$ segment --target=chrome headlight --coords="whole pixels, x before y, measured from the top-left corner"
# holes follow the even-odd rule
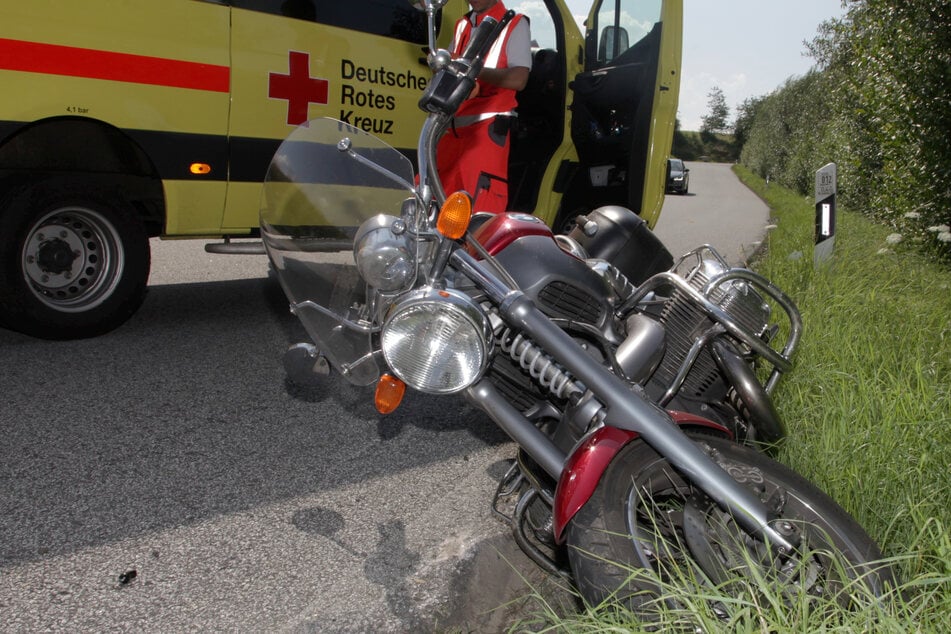
[[[391,370],[409,386],[422,392],[442,394],[457,392],[470,386],[480,378],[488,363],[492,333],[488,318],[480,307],[466,295],[457,291],[423,288],[413,292],[392,307],[382,329],[381,344],[384,357]]]
[[[369,285],[381,291],[388,292],[401,290],[410,287],[415,280],[416,274],[416,255],[413,241],[406,231],[405,225],[401,219],[385,214],[379,214],[365,221],[358,230],[354,239],[354,260],[359,273]]]

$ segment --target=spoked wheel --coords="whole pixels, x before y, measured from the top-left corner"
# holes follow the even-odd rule
[[[805,593],[811,598],[828,598],[845,604],[856,583],[865,584],[865,595],[879,596],[893,577],[876,545],[860,526],[830,498],[794,472],[754,450],[719,438],[702,436],[694,438],[734,479],[754,490],[787,528],[794,527],[802,536],[801,548],[792,556],[780,557],[762,542],[747,535],[733,519],[640,439],[621,451],[606,471],[593,495],[568,526],[569,556],[577,585],[586,600],[594,605],[612,598],[639,612],[664,597],[670,606],[679,604],[673,587],[691,591],[739,593],[742,585],[761,578],[787,600]],[[730,610],[719,604],[713,611],[726,616]]]

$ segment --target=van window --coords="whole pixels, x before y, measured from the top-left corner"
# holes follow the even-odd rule
[[[230,4],[235,7],[319,23],[380,36],[390,37],[425,46],[428,41],[425,13],[416,9],[406,0],[350,0],[346,2],[321,0],[231,0]]]
[[[505,5],[529,18],[532,41],[532,49],[544,49],[559,50],[557,29],[550,12],[543,2],[536,0],[524,0],[520,3],[509,2]]]
[[[597,60],[599,66],[609,64],[650,34],[660,20],[662,0],[639,1],[631,0],[606,0],[602,5],[597,15],[598,41]]]

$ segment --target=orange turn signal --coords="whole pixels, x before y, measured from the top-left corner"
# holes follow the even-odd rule
[[[189,169],[190,173],[196,175],[203,175],[207,174],[211,172],[211,166],[206,163],[196,163],[198,162],[190,164]]]
[[[440,211],[437,221],[437,230],[446,237],[453,240],[458,240],[465,235],[472,213],[472,201],[465,192],[456,192],[448,196]]]
[[[389,414],[396,410],[404,396],[406,387],[404,382],[394,376],[387,374],[383,374],[380,378],[377,385],[375,393],[375,405],[377,410],[382,414]]]

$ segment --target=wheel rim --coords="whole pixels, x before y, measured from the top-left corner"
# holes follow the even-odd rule
[[[626,520],[628,533],[632,538],[634,548],[645,567],[652,569],[664,579],[674,570],[691,563],[683,531],[685,508],[691,493],[688,486],[673,479],[659,480],[656,471],[647,481],[633,483],[628,490],[626,504],[627,515]]]
[[[731,518],[706,496],[685,483],[671,471],[665,469],[652,471],[646,479],[633,483],[628,490],[626,504],[626,522],[632,544],[643,564],[667,582],[674,578],[705,578],[716,587],[737,579],[737,571],[746,570],[748,574],[763,575],[781,583],[789,595],[802,590],[817,596],[831,590],[825,584],[839,585],[836,581],[827,577],[829,567],[816,556],[814,543],[815,532],[823,532],[809,522],[798,519],[792,521],[799,529],[803,539],[801,546],[807,557],[792,556],[779,566],[763,543],[749,537]],[[768,490],[776,484],[746,479],[747,483],[775,513],[784,511],[786,505],[801,508],[802,504],[782,489]],[[733,469],[748,469],[747,479],[759,470],[754,467],[732,464]],[[759,573],[753,573],[749,567],[758,567]]]
[[[119,233],[111,222],[99,212],[87,208],[71,206],[50,212],[35,223],[24,244],[21,262],[24,277],[33,294],[46,306],[62,312],[79,312],[98,306],[111,296],[122,275],[124,264]]]

